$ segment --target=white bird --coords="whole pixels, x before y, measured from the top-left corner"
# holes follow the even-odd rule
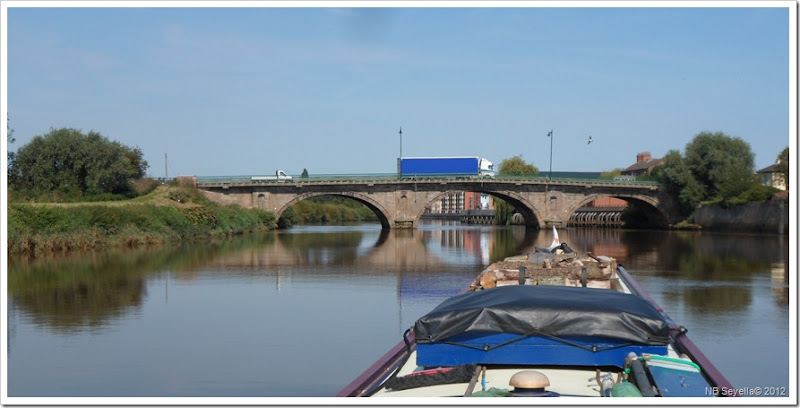
[[[561,245],[556,228],[553,225],[553,240],[548,250],[551,250]]]
[[[592,137],[593,136],[589,136],[587,144],[591,144],[593,142]]]

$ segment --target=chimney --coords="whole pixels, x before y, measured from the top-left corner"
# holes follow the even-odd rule
[[[651,158],[651,154],[652,153],[648,152],[637,153],[637,163],[645,162],[650,160]]]

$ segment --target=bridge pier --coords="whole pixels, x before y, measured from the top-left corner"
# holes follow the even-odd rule
[[[398,219],[394,220],[394,225],[393,227],[397,229],[412,229],[416,228],[415,221],[416,220],[402,219]]]

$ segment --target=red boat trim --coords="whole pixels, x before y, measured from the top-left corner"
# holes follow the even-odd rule
[[[358,377],[338,393],[336,397],[361,396],[375,387],[402,361],[409,351],[407,349],[404,341],[400,341],[399,343],[372,365],[368,368]],[[411,352],[416,346],[414,342],[415,337],[414,333],[410,333],[408,339],[411,344]]]
[[[705,376],[711,381],[713,386],[717,387],[718,395],[723,396],[736,396],[735,390],[731,384],[704,354],[699,349],[679,326],[674,323],[658,304],[640,284],[620,265],[617,271],[628,285],[633,292],[653,304],[656,309],[664,315],[670,327],[670,336],[680,351],[686,354],[700,366]]]

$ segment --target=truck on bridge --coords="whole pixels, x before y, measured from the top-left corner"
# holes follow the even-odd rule
[[[467,176],[486,177],[491,178],[495,176],[492,162],[484,158],[478,157],[404,157],[398,159],[398,165],[400,176]]]
[[[288,175],[282,170],[276,170],[275,175],[265,176],[251,176],[251,180],[255,182],[291,182],[293,178],[289,175]]]

